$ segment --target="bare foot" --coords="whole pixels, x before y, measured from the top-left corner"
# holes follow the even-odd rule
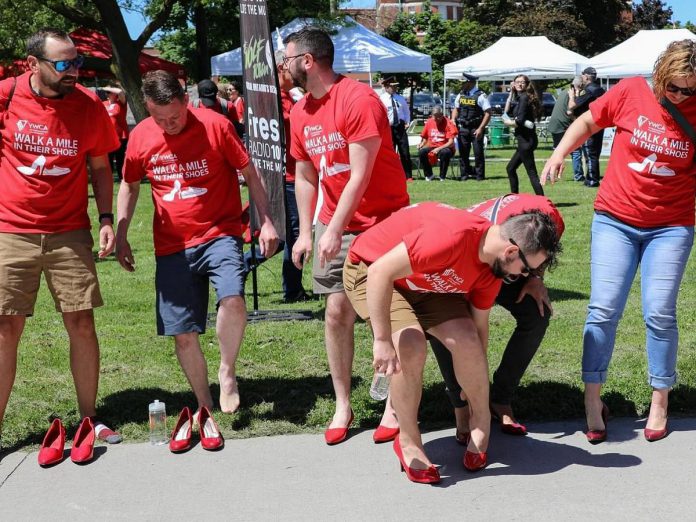
[[[236,377],[237,376],[224,376],[219,373],[220,389],[220,399],[219,397],[221,411],[225,413],[233,413],[238,410],[240,403],[240,399]]]
[[[352,415],[352,410],[349,405],[348,408],[341,408],[340,410],[337,404],[337,409],[327,429],[344,428],[350,423]]]
[[[405,440],[401,438],[400,442],[405,463],[411,468],[417,470],[424,470],[429,468],[433,465],[432,463],[425,453],[423,446],[414,442],[410,442],[406,444]]]
[[[382,417],[380,421],[379,425],[383,426],[387,428],[398,428],[399,424],[397,419],[396,414],[391,403],[391,399],[389,396],[385,404],[385,409]]]
[[[501,424],[511,425],[517,423],[512,409],[510,405],[499,404],[495,403],[491,403],[491,411],[494,416],[499,420]]]
[[[653,390],[649,416],[645,427],[652,430],[662,430],[666,428],[668,415],[668,390]]]

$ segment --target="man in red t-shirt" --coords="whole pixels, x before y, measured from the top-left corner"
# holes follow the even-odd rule
[[[109,154],[109,158],[110,164],[121,181],[122,177],[122,171],[129,130],[127,122],[127,106],[125,94],[121,88],[110,86],[101,88],[107,93],[107,98],[104,103],[120,142],[120,148]]]
[[[458,130],[455,124],[443,114],[441,106],[437,106],[432,109],[431,116],[426,122],[421,135],[421,141],[418,146],[418,151],[420,164],[423,169],[427,181],[431,181],[433,176],[431,158],[439,159],[440,165],[440,172],[439,181],[445,181],[450,161],[455,151],[454,141],[458,135]]]
[[[511,406],[513,395],[522,377],[540,345],[548,327],[552,309],[547,290],[543,281],[544,272],[550,267],[544,265],[543,269],[527,276],[508,281],[502,285],[495,301],[511,313],[516,321],[516,327],[507,344],[499,365],[493,375],[490,391],[490,401],[491,413],[500,420],[502,432],[513,435],[525,435],[527,431],[525,426],[517,422]],[[472,214],[483,217],[496,225],[515,215],[536,210],[549,215],[555,224],[558,238],[563,234],[564,224],[561,214],[552,202],[547,197],[528,194],[510,194],[479,203],[467,209]],[[461,399],[461,389],[455,375],[451,354],[444,344],[431,336],[430,341],[446,386],[446,392],[454,410],[457,423],[456,438],[458,443],[467,445],[469,436],[469,412],[466,401]],[[388,400],[380,426],[384,427],[373,436],[379,443],[388,440],[387,433],[394,437],[398,430],[398,422]]]
[[[0,228],[0,345],[0,423],[3,417],[15,377],[18,345],[27,317],[33,314],[41,277],[43,272],[70,339],[70,359],[80,416],[94,417],[99,375],[99,347],[95,329],[93,308],[103,305],[92,251],[93,244],[88,213],[88,183],[90,178],[99,215],[99,258],[105,258],[114,248],[112,201],[113,181],[107,153],[118,148],[119,142],[106,110],[97,96],[77,83],[78,70],[83,62],[67,33],[52,29],[41,29],[27,40],[27,73],[0,83]],[[99,422],[95,422],[96,436],[109,442],[119,442],[121,437]]]
[[[198,401],[199,410],[213,407],[208,381],[207,365],[200,347],[199,336],[206,328],[209,282],[213,284],[217,297],[217,330],[221,356],[219,373],[220,387],[220,405],[223,412],[235,412],[240,404],[235,367],[246,323],[242,250],[242,206],[236,171],[242,171],[261,221],[259,243],[262,254],[270,256],[277,248],[278,237],[269,216],[266,192],[255,168],[229,120],[209,110],[191,110],[187,107],[188,97],[175,76],[162,70],[148,73],[144,76],[142,91],[150,116],[138,124],[131,134],[127,151],[123,182],[118,195],[117,258],[127,271],[134,271],[134,258],[127,240],[127,231],[135,209],[141,179],[146,176],[150,181],[155,211],[153,223],[156,261],[157,324],[159,335],[173,336],[178,359]]]
[[[466,392],[472,413],[470,438],[463,466],[472,471],[485,467],[490,425],[488,373],[486,357],[489,312],[499,291],[502,278],[528,274],[553,261],[558,245],[556,225],[548,215],[538,211],[522,213],[498,224],[464,210],[433,202],[426,202],[402,209],[358,237],[350,247],[344,270],[344,282],[347,294],[359,316],[371,322],[374,338],[374,371],[392,376],[390,387],[391,400],[399,421],[400,433],[395,440],[394,449],[410,479],[419,482],[438,482],[439,475],[424,452],[416,418],[422,391],[422,373],[426,356],[426,333],[444,342],[452,355],[457,380]]]
[[[350,403],[352,363],[354,347],[353,330],[355,314],[344,292],[342,278],[343,263],[350,242],[355,236],[409,203],[404,171],[391,142],[391,132],[384,106],[370,87],[335,73],[333,69],[333,44],[327,33],[316,28],[309,27],[287,36],[284,64],[296,84],[307,91],[307,95],[295,105],[291,113],[292,153],[296,160],[296,192],[300,222],[300,234],[293,249],[293,260],[298,267],[307,262],[312,252],[312,228],[315,205],[318,210],[315,232],[313,275],[315,294],[327,294],[325,335],[327,352],[336,399],[336,412],[325,434],[327,444],[335,444],[345,440],[353,415]]]

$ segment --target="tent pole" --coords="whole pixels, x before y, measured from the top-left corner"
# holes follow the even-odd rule
[[[431,70],[430,77],[430,92],[433,93],[433,75]]]

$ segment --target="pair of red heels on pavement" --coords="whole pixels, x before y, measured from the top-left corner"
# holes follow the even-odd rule
[[[64,457],[64,449],[66,434],[65,429],[60,419],[54,419],[42,442],[38,456],[38,462],[40,466],[45,467],[52,466],[61,462]],[[85,417],[82,420],[75,435],[70,454],[72,461],[79,464],[86,463],[92,460],[94,455],[94,445],[96,437],[93,423],[90,417]]]
[[[608,407],[602,401],[602,407],[601,416],[604,423],[604,430],[592,430],[588,429],[586,433],[587,440],[592,444],[598,444],[607,440],[607,427],[609,412]],[[666,425],[665,428],[656,430],[648,428],[644,428],[644,438],[649,442],[654,442],[662,439],[666,437],[668,433],[668,429]]]
[[[201,446],[206,450],[212,451],[222,449],[224,445],[224,440],[218,426],[207,407],[201,407],[198,418],[198,424]],[[174,453],[180,453],[189,450],[191,447],[193,424],[193,418],[191,411],[188,407],[184,407],[179,416],[170,440],[169,447],[170,451]]]

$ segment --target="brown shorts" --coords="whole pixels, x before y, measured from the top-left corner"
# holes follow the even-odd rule
[[[318,221],[315,226],[314,252],[312,272],[313,276],[313,294],[327,294],[340,292],[344,292],[343,283],[343,268],[347,253],[351,243],[358,233],[343,233],[341,249],[337,257],[326,263],[321,269],[317,253],[317,245],[320,239],[328,227]]]
[[[59,312],[71,312],[90,309],[103,305],[96,273],[96,269],[92,251],[93,241],[90,230],[77,230],[68,232],[51,234],[24,234],[0,233],[0,315],[32,315],[40,284],[41,274],[45,275],[47,284]]]
[[[390,312],[392,332],[396,332],[405,328],[420,325],[424,331],[452,319],[465,318],[471,317],[470,307],[468,302],[463,294],[445,293],[427,293],[404,290],[395,288],[393,292]],[[369,322],[366,298],[367,282],[367,265],[361,261],[357,266],[347,259],[343,270],[345,291],[355,310],[361,318]]]

